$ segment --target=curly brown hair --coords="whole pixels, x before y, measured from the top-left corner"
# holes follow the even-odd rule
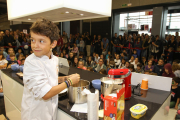
[[[45,36],[49,38],[50,38],[51,42],[51,44],[54,40],[58,40],[59,36],[59,32],[60,32],[59,28],[52,22],[44,18],[40,19],[37,19],[37,21],[33,23],[31,27],[30,28],[30,32],[31,32]]]

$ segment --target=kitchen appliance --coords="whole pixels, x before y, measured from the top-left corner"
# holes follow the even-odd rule
[[[58,63],[59,67],[58,65],[59,72],[59,76],[61,76],[68,75],[69,69],[69,65],[68,60],[64,58],[58,57]]]
[[[74,103],[86,103],[87,101],[87,95],[82,95],[81,93],[86,87],[86,89],[90,89],[90,82],[86,80],[80,80],[79,83],[75,84],[74,85],[69,87],[68,90],[68,94],[69,102]]]
[[[116,79],[119,79],[123,81],[122,84],[125,84],[125,100],[129,100],[131,97],[131,76],[132,74],[130,70],[128,69],[110,69],[108,73],[108,78],[112,79],[116,81]]]

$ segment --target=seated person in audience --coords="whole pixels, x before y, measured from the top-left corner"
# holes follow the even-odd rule
[[[162,76],[167,77],[171,77],[171,78],[175,77],[174,73],[172,71],[172,67],[170,63],[168,63],[164,65],[164,70]]]
[[[126,65],[122,68],[126,69],[129,69],[130,62],[126,61],[125,64]]]
[[[140,62],[137,66],[136,70],[135,68],[136,73],[142,73],[143,75],[144,71],[142,68],[142,64]]]
[[[114,60],[112,60],[108,63],[110,64],[107,66],[107,73],[108,73],[110,69],[116,69],[115,63]]]
[[[53,50],[53,55],[57,56],[58,57],[59,57],[58,52],[55,50]]]
[[[21,61],[21,65],[24,65],[25,60],[24,57]]]
[[[87,70],[88,71],[94,72],[92,67],[88,67]]]
[[[100,60],[99,54],[96,53],[95,60],[94,60],[97,65],[99,61],[99,58]]]
[[[7,61],[11,61],[10,56],[10,54],[14,53],[14,52],[13,48],[9,48],[8,50],[8,54],[6,58]],[[16,58],[15,59],[16,61]]]
[[[171,64],[179,64],[180,62],[180,60],[176,59],[172,61],[174,62]]]
[[[111,52],[109,50],[108,53],[106,56],[106,60],[107,60],[109,55],[111,55]]]
[[[105,69],[102,69],[98,72],[101,74],[107,75],[107,73]]]
[[[154,56],[152,54],[149,58],[149,60],[153,61],[152,62],[152,65],[155,65]]]
[[[178,107],[180,100],[180,87],[178,86],[180,82],[180,78],[176,77],[173,77],[172,81],[171,90],[171,97],[170,108],[173,108],[178,109]]]
[[[8,61],[7,68],[11,68],[11,65],[14,64],[18,64],[18,63],[15,59],[15,55],[16,54],[12,53],[10,55],[10,61]]]
[[[124,58],[123,58],[118,68],[121,68],[125,67],[126,62]]]
[[[132,57],[133,55],[135,59],[136,58],[138,57],[137,52],[137,50],[134,50],[133,53]]]
[[[68,59],[68,61],[72,62],[70,63],[72,64],[74,60],[74,56],[72,52],[70,52]],[[70,66],[71,66],[71,65],[70,64]]]
[[[116,55],[116,59],[114,59],[114,61],[117,69],[118,67],[119,69],[119,66],[121,62],[120,57],[119,59],[119,54]]]
[[[62,51],[65,50],[67,54],[69,53],[69,49],[71,48],[68,48],[68,44],[67,43],[63,45],[62,50]]]
[[[139,64],[139,59],[137,58],[135,58],[135,60],[133,64],[135,69],[136,69],[138,64]]]
[[[122,60],[124,57],[125,61],[129,61],[128,60],[127,54],[123,52],[124,53],[121,53],[120,61],[121,60]]]
[[[146,74],[150,75],[151,73],[151,71],[150,70],[146,70],[145,69],[144,74]]]
[[[142,65],[145,67],[147,64],[147,62],[145,57],[142,57]]]
[[[78,48],[76,43],[74,43],[74,47],[73,47],[71,52],[75,54],[79,53],[78,52]]]
[[[96,54],[97,53],[93,52],[93,56],[92,57],[93,61],[95,61]]]
[[[73,65],[71,66],[75,67],[78,67],[78,59],[76,55],[74,58]]]
[[[104,64],[107,64],[104,62],[106,62],[105,58],[103,54],[102,55],[101,53],[100,58],[103,59]]]
[[[93,61],[91,56],[89,56],[86,62],[86,66],[87,68],[89,67],[93,68],[91,67],[94,67],[94,61]]]
[[[164,65],[163,67],[164,61],[164,60],[160,58],[157,65],[155,65],[153,71],[151,72],[156,73],[157,73],[158,76],[162,76]]]
[[[86,66],[85,68],[84,65],[83,61],[79,61],[78,66],[77,68],[85,70],[87,70]]]
[[[175,77],[179,77],[180,79],[180,65],[176,63],[175,62],[172,66],[172,70],[175,75]]]
[[[135,72],[134,66],[135,65],[131,64],[130,63],[129,68],[131,72]]]
[[[63,53],[61,52],[59,57],[64,58],[65,58]]]
[[[7,58],[8,55],[4,49],[4,46],[0,46],[0,51],[2,51],[5,59],[6,58]]]
[[[131,59],[129,60],[130,64],[133,64],[134,62],[134,58],[135,60],[134,56],[131,56]]]
[[[0,51],[0,69],[6,69],[7,67],[7,65],[8,61],[4,58],[3,51]],[[0,82],[1,82],[1,81],[0,80]]]
[[[82,52],[80,52],[79,57],[78,61],[79,59],[79,61],[83,61],[84,65],[86,63],[86,59],[84,57],[84,53]]]
[[[145,71],[148,70],[150,70],[152,72],[154,68],[154,66],[152,64],[152,60],[149,60],[148,63],[149,64],[145,66]]]
[[[106,66],[104,64],[102,59],[99,59],[99,63],[94,66],[93,68],[95,72],[98,72],[102,69],[106,69]]]
[[[22,50],[23,49],[19,48],[17,53],[16,54],[16,58],[19,58],[20,53],[22,55],[23,55]]]
[[[171,46],[168,50],[168,51],[166,55],[164,54],[162,54],[163,58],[164,56],[165,62],[172,64],[173,60],[173,48]]]
[[[117,55],[115,51],[113,57],[116,58],[116,54]]]
[[[28,54],[26,54],[25,57],[26,58],[30,55]]]
[[[63,50],[63,54],[64,58],[68,59],[66,58],[68,58],[68,53],[67,55],[66,50]]]
[[[23,59],[23,55],[21,53],[18,57],[18,60],[17,61],[20,66],[21,64],[21,60]]]

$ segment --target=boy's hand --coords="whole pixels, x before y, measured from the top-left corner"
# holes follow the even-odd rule
[[[178,106],[176,105],[174,109],[178,110]]]
[[[71,81],[72,79],[73,84],[77,84],[78,83],[80,79],[80,75],[78,74],[74,74],[70,76]]]

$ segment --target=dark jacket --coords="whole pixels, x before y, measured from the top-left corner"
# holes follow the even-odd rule
[[[166,63],[168,64],[165,64],[162,76],[167,77],[171,77],[171,78],[175,77],[174,73],[172,71],[172,67],[170,63]],[[165,69],[168,69],[169,74],[168,75],[165,71]]]
[[[153,71],[151,72],[157,73],[158,76],[162,76],[163,72],[163,66],[161,66],[157,64],[156,66],[155,64]]]

